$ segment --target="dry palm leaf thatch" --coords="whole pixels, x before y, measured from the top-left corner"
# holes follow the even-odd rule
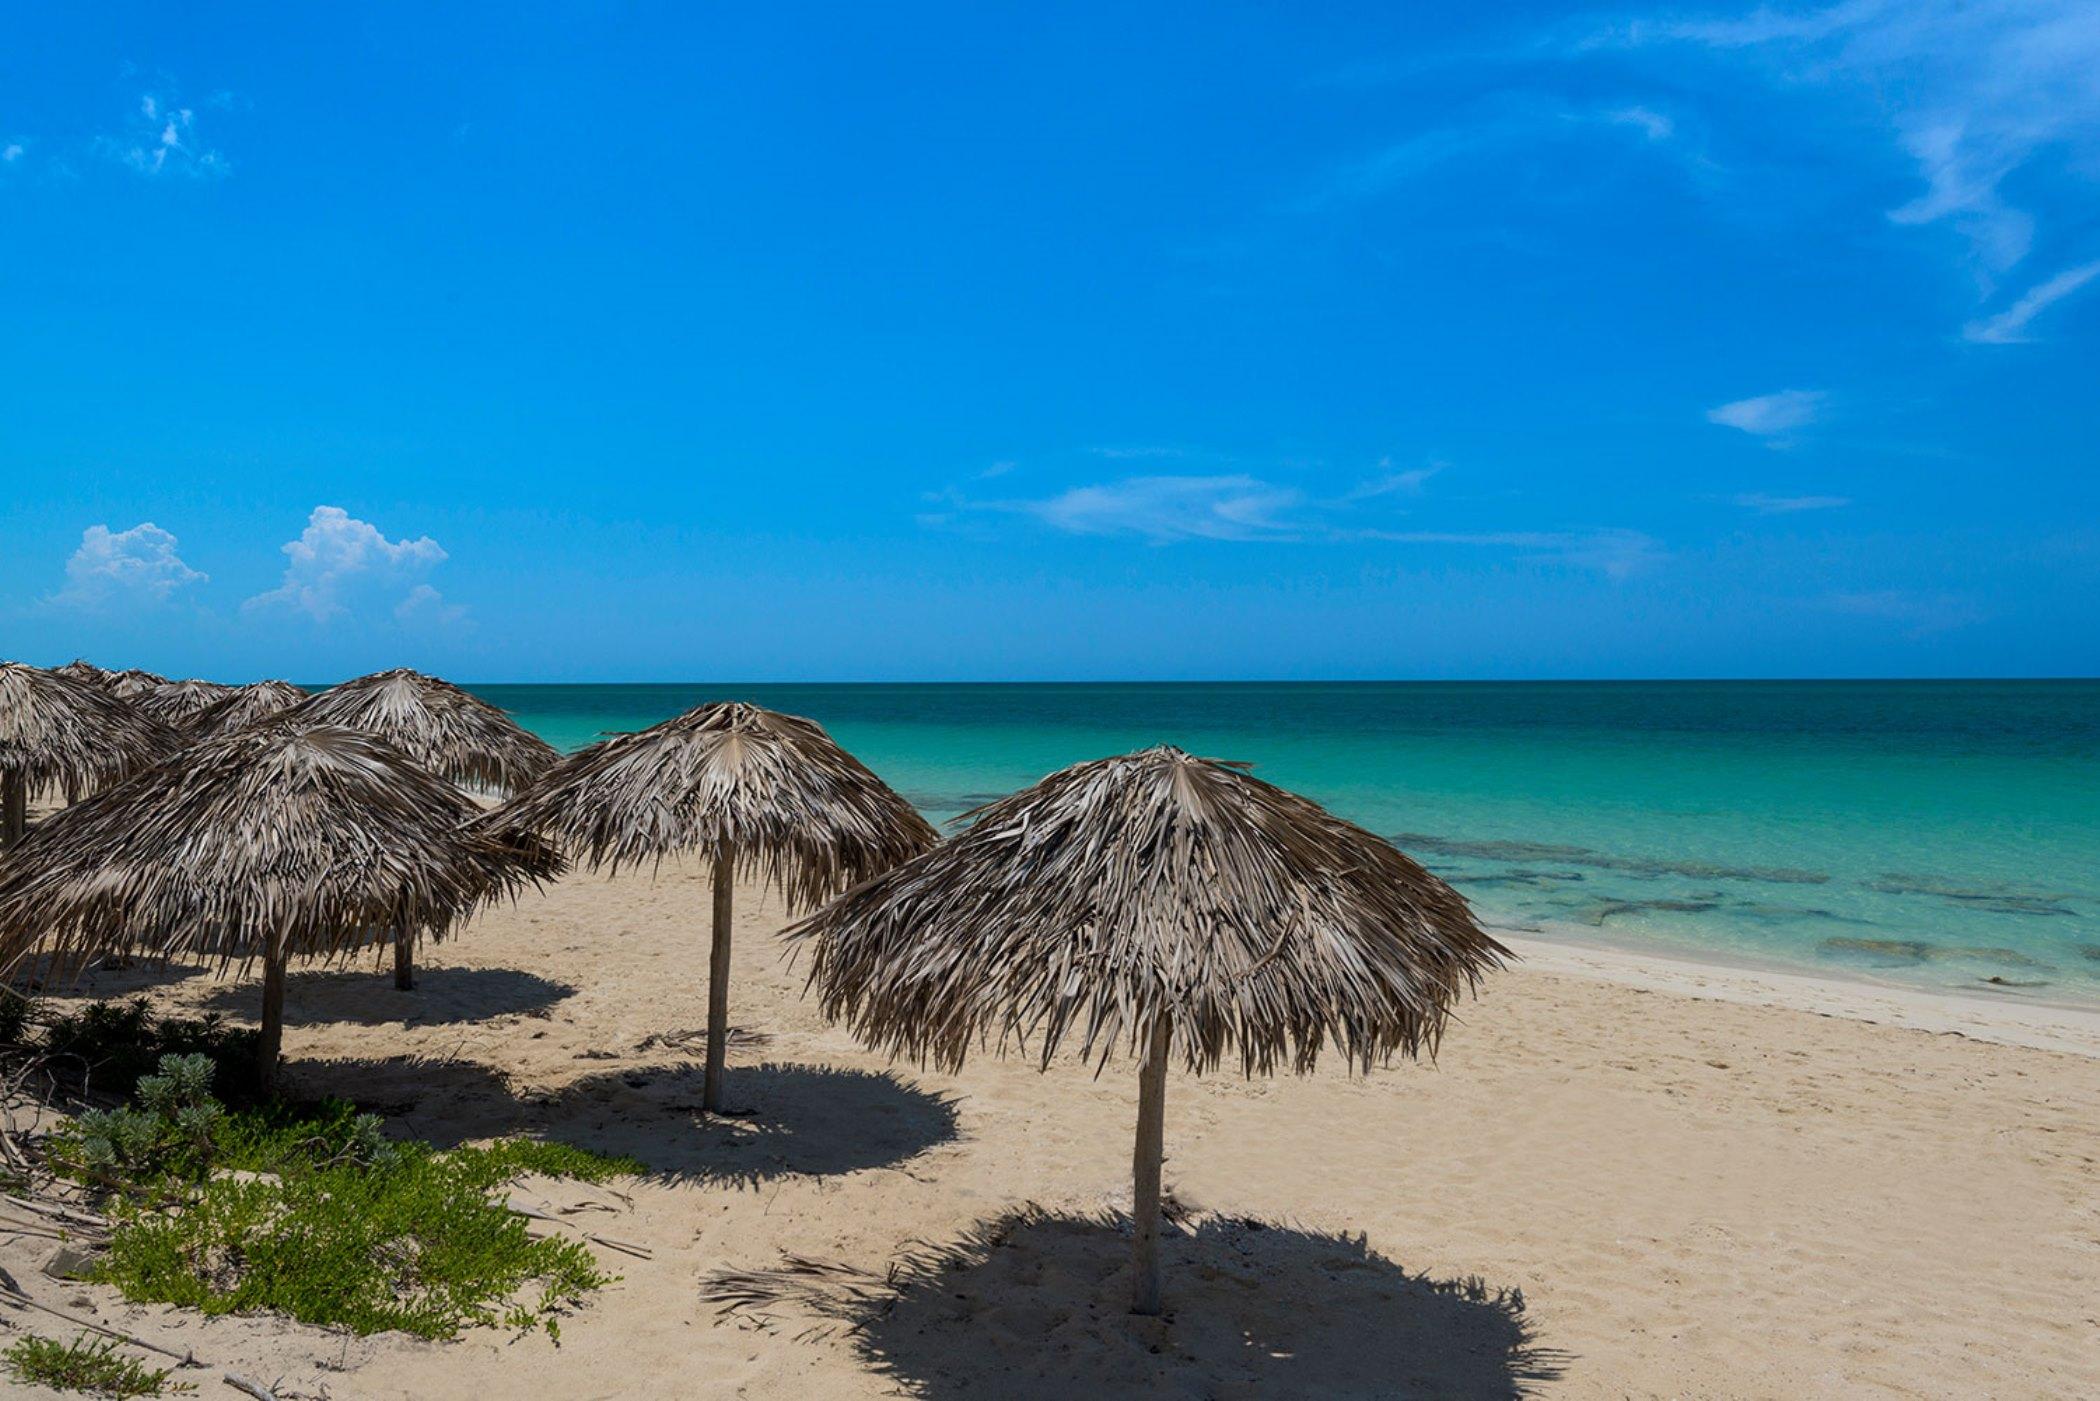
[[[24,839],[0,870],[0,968],[10,967],[41,942],[55,965],[67,969],[109,952],[215,960],[221,967],[265,963],[264,1075],[273,1074],[280,1037],[284,965],[288,957],[340,958],[400,931],[439,938],[481,905],[561,870],[559,855],[536,838],[469,826],[480,810],[453,785],[425,772],[384,741],[358,731],[279,719],[204,741],[58,814]]]
[[[444,680],[399,667],[346,681],[301,702],[298,717],[309,722],[345,726],[379,736],[432,774],[463,784],[478,784],[513,792],[523,789],[547,770],[559,756],[547,743],[516,724],[504,711]]]
[[[237,688],[227,684],[199,679],[186,679],[167,682],[138,694],[134,701],[136,706],[180,731],[189,731],[196,718],[213,704],[234,694]]]
[[[282,680],[264,680],[239,687],[198,712],[187,728],[196,738],[207,738],[228,733],[285,711],[307,699],[308,692]]]
[[[505,712],[447,681],[401,667],[353,679],[300,702],[295,714],[302,720],[350,727],[381,737],[430,772],[461,784],[479,784],[516,793],[553,764],[559,755],[548,744],[516,724]],[[405,934],[395,944],[395,985],[405,992],[414,986],[413,943]]]
[[[827,1016],[889,1053],[958,1069],[971,1047],[1030,1047],[1045,1066],[1069,1038],[1098,1065],[1123,1046],[1140,1059],[1138,1311],[1157,1312],[1156,1211],[1165,1066],[1173,1057],[1200,1074],[1233,1053],[1246,1074],[1309,1069],[1329,1042],[1361,1068],[1435,1048],[1451,1002],[1506,956],[1454,890],[1383,840],[1233,766],[1162,747],[1071,767],[975,812],[967,832],[851,891],[785,935],[815,949],[811,978]]]
[[[934,845],[938,835],[916,810],[830,737],[817,722],[738,702],[708,703],[644,731],[611,737],[567,757],[530,790],[488,819],[550,836],[579,858],[612,870],[692,852],[712,862],[715,899],[705,1109],[721,1109],[732,884],[739,871],[779,890],[794,911],[807,908]]]
[[[56,673],[74,680],[105,686],[111,683],[116,674],[81,658],[75,660],[53,669]]]
[[[27,799],[32,790],[57,786],[71,802],[159,759],[179,747],[180,737],[166,726],[92,683],[17,663],[0,663],[0,847],[11,846],[25,830]]]
[[[132,668],[106,674],[105,681],[109,688],[122,699],[135,702],[141,695],[158,687],[169,684],[169,678],[143,669]]]

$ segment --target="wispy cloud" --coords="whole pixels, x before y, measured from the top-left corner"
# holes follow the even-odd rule
[[[1390,458],[1380,462],[1381,474],[1366,481],[1349,490],[1341,499],[1345,502],[1356,502],[1391,496],[1411,497],[1421,495],[1430,480],[1443,471],[1446,464],[1439,462],[1424,467],[1395,472],[1391,470]]]
[[[1761,7],[1740,18],[1637,21],[1589,35],[1577,50],[1675,43],[1768,61],[1775,76],[1786,85],[1846,86],[1871,97],[1896,146],[1914,166],[1924,188],[1885,213],[1896,224],[1912,226],[1946,225],[1962,235],[1986,295],[2036,246],[2037,217],[2007,193],[2015,177],[2046,165],[2050,177],[2091,182],[2100,169],[2100,11],[2087,0],[1842,0],[1826,7],[1787,12]]]
[[[1823,605],[1832,611],[1858,617],[1882,620],[1901,626],[1907,636],[1921,637],[1966,626],[1983,620],[1986,615],[1970,598],[1959,594],[1887,589],[1857,592],[1841,592],[1824,596]]]
[[[1578,105],[1526,95],[1504,95],[1460,123],[1414,132],[1330,172],[1298,204],[1299,212],[1318,212],[1376,197],[1447,166],[1490,160],[1506,152],[1533,150],[1543,141],[1607,138],[1624,142],[1629,134],[1638,139],[1639,148],[1671,156],[1691,175],[1704,178],[1716,169],[1701,147],[1685,140],[1674,117],[1651,103]]]
[[[1823,391],[1789,389],[1725,403],[1708,410],[1706,416],[1709,421],[1779,443],[1786,442],[1785,436],[1816,421],[1828,397]]]
[[[2066,269],[2028,291],[2011,306],[1997,315],[1971,322],[1964,329],[1964,337],[1973,342],[1988,344],[2007,344],[2024,343],[2032,339],[2027,333],[2028,324],[2043,310],[2076,292],[2100,275],[2100,260]]]
[[[1157,543],[1188,539],[1251,540],[1300,538],[1306,528],[1284,516],[1303,501],[1302,493],[1245,475],[1218,476],[1148,476],[1073,488],[1046,499],[1015,503],[1018,509],[1057,529],[1077,534],[1137,536]]]
[[[0,164],[16,164],[26,155],[26,144],[18,139],[0,143]]]
[[[1620,580],[1660,563],[1667,555],[1657,540],[1642,531],[1619,528],[1579,531],[1494,531],[1490,532],[1362,531],[1359,537],[1406,544],[1509,549],[1523,556],[1592,570]]]
[[[1738,494],[1732,498],[1733,504],[1760,514],[1784,514],[1840,508],[1851,504],[1848,497],[1821,495],[1780,496],[1755,492]]]
[[[1376,505],[1382,497],[1416,494],[1444,465],[1382,475],[1339,497],[1312,497],[1300,488],[1244,473],[1208,476],[1143,476],[1078,486],[1038,499],[976,500],[951,490],[933,498],[949,509],[921,513],[916,520],[927,528],[957,528],[967,517],[996,513],[1023,516],[1066,534],[1130,538],[1161,546],[1190,541],[1254,543],[1383,543],[1497,548],[1622,578],[1664,557],[1653,538],[1633,530],[1454,532],[1392,529],[1376,523],[1395,514]]]
[[[207,581],[207,575],[190,567],[177,553],[178,537],[149,521],[122,531],[111,531],[105,523],[86,528],[80,544],[66,564],[66,584],[46,602],[83,612],[164,604],[180,589]]]
[[[98,137],[94,145],[105,156],[144,176],[181,175],[199,179],[227,175],[231,167],[221,152],[201,141],[197,130],[194,110],[153,91],[139,97],[134,114],[122,133]]]
[[[280,610],[304,614],[321,624],[379,603],[423,620],[441,616],[443,597],[420,577],[447,558],[446,552],[429,536],[390,542],[375,525],[348,515],[341,507],[316,506],[300,536],[281,547],[288,561],[280,587],[247,599],[242,608],[248,611]]]

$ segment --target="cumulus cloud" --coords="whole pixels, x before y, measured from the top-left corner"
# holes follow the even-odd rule
[[[198,178],[222,176],[231,169],[222,153],[201,141],[197,131],[194,110],[151,91],[140,97],[134,115],[122,133],[98,138],[95,146],[107,157],[144,176],[180,175]]]
[[[300,536],[281,547],[288,561],[280,587],[249,598],[242,607],[251,611],[283,610],[307,615],[319,624],[381,604],[416,619],[442,619],[446,608],[438,591],[421,578],[448,557],[443,548],[429,536],[391,541],[372,523],[352,517],[342,507],[316,506]]]
[[[48,601],[65,607],[96,611],[120,607],[136,607],[164,604],[180,589],[206,581],[209,576],[186,565],[177,552],[178,537],[149,521],[123,531],[111,531],[105,523],[86,528],[80,544],[66,564],[66,584]]]
[[[1782,436],[1813,422],[1818,418],[1827,397],[1823,392],[1790,389],[1726,403],[1708,410],[1706,416],[1710,422],[1772,440],[1781,440]]]
[[[1758,492],[1739,493],[1732,498],[1733,504],[1760,514],[1782,514],[1840,508],[1851,504],[1847,497],[1820,495],[1781,496]]]

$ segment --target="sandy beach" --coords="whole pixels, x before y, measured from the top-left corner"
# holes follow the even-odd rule
[[[1189,1395],[2064,1396],[2100,1391],[2100,1039],[2092,1016],[1968,1003],[1535,942],[1463,1012],[1434,1065],[1263,1082],[1177,1076],[1169,1083],[1167,1183],[1187,1214],[1166,1250],[1169,1317],[1148,1323],[1123,1312],[1124,1244],[1101,1219],[1128,1195],[1132,1077],[979,1058],[956,1078],[886,1064],[820,1021],[772,935],[785,922],[777,900],[742,890],[733,1003],[732,1094],[757,1110],[747,1122],[699,1119],[696,1056],[653,1040],[704,1024],[706,876],[668,868],[659,878],[582,875],[488,915],[432,953],[413,995],[364,970],[294,973],[286,1044],[295,1086],[386,1107],[397,1129],[444,1142],[523,1131],[642,1157],[658,1174],[624,1192],[537,1183],[525,1196],[654,1256],[603,1255],[624,1278],[565,1321],[560,1344],[483,1329],[451,1344],[352,1337],[265,1319],[206,1320],[45,1277],[36,1241],[0,1245],[8,1269],[43,1301],[80,1310],[308,1397],[484,1395],[498,1359],[506,1395],[935,1396]],[[918,1259],[908,1287],[849,1329],[787,1301],[766,1321],[724,1316],[701,1293],[709,1274],[774,1266],[784,1250],[880,1275],[901,1255]],[[165,1005],[249,1014],[253,987],[135,970],[98,976],[98,996],[143,987]]]

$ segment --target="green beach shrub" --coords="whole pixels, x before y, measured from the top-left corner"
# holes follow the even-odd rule
[[[137,1361],[117,1354],[115,1340],[95,1338],[84,1332],[68,1345],[41,1336],[24,1337],[0,1353],[0,1361],[17,1382],[114,1398],[148,1397],[195,1390],[194,1384],[169,1382],[171,1369],[146,1367]]]
[[[601,1182],[642,1171],[642,1164],[566,1145],[515,1139],[449,1150],[384,1137],[380,1119],[338,1099],[303,1105],[279,1101],[228,1111],[211,1097],[212,1065],[202,1055],[169,1056],[139,1082],[135,1105],[84,1114],[52,1140],[53,1167],[105,1194],[112,1226],[109,1248],[91,1274],[136,1302],[166,1302],[217,1314],[269,1311],[362,1334],[395,1329],[428,1338],[448,1338],[472,1326],[544,1327],[557,1338],[559,1307],[611,1282],[581,1241],[534,1237],[494,1190],[523,1172]]]

